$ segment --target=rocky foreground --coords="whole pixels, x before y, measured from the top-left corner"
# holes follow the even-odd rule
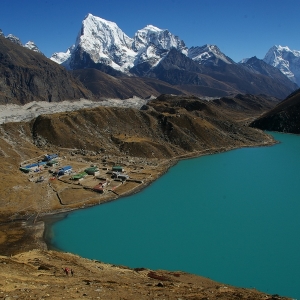
[[[122,266],[117,266],[103,263],[99,261],[88,260],[72,254],[52,251],[33,250],[9,257],[0,255],[0,299],[120,299],[203,299],[277,299],[289,299],[275,295],[269,295],[258,292],[254,289],[236,288],[228,285],[215,282],[209,279],[182,272],[154,271],[144,268],[132,269]],[[66,275],[64,268],[72,269],[75,273]]]

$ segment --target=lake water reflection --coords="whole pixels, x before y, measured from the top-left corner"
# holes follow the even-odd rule
[[[145,267],[154,269],[180,270],[201,275],[226,284],[244,287],[252,287],[271,294],[275,293],[300,299],[300,241],[299,234],[300,224],[299,177],[300,163],[300,136],[271,133],[280,144],[270,147],[246,148],[219,154],[181,161],[162,177],[140,193],[103,205],[70,213],[68,217],[51,226],[52,245],[64,251],[72,252],[88,258],[135,267]]]

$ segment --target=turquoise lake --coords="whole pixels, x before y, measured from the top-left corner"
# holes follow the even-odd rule
[[[300,299],[300,199],[299,195],[300,169],[300,136],[275,133],[271,133],[280,143],[271,147],[244,148],[218,154],[181,161],[158,180],[139,193],[110,203],[70,213],[64,219],[53,224],[50,229],[51,243],[53,247],[89,258],[115,264],[155,269],[180,270],[201,275],[226,284],[243,287],[250,287],[272,294],[278,294]]]

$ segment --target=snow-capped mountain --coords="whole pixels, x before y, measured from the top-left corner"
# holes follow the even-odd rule
[[[23,45],[19,38],[11,34],[8,34],[6,37],[6,39],[10,40],[12,42],[21,46],[23,46]]]
[[[29,49],[33,51],[38,53],[42,53],[33,41],[28,41],[25,45],[24,43],[24,47]]]
[[[181,86],[184,91],[225,95],[229,93],[262,93],[277,96],[282,98],[298,87],[289,80],[273,66],[268,65],[260,60],[252,60],[251,64],[244,65],[236,63],[230,58],[220,51],[216,45],[206,45],[198,47],[187,48],[184,42],[167,30],[158,28],[152,25],[148,25],[136,32],[132,39],[120,29],[116,23],[88,14],[82,22],[81,29],[77,36],[76,43],[65,52],[57,52],[52,55],[51,59],[56,62],[71,70],[77,70],[78,76],[87,83],[87,77],[81,76],[80,71],[91,69],[100,71],[109,75],[121,77],[125,74],[146,78],[157,79],[177,87]],[[98,73],[90,73],[91,81],[93,76],[100,77]]]
[[[278,46],[274,45],[276,46],[271,47],[265,56],[263,60],[267,63],[277,68],[292,81],[296,83],[300,86],[300,51],[294,50],[290,50],[289,47]]]
[[[197,46],[198,47],[191,47],[188,51],[188,57],[197,62],[200,64],[207,65],[218,65],[222,62],[228,64],[234,64],[235,62],[231,59],[222,53],[219,48],[215,45],[211,45],[207,44],[201,47]]]
[[[138,64],[146,62],[153,66],[157,64],[166,54],[171,48],[175,48],[183,53],[187,54],[187,49],[184,43],[176,36],[172,34],[167,30],[163,30],[151,25],[149,25],[142,29],[137,31],[133,38],[128,37],[117,25],[116,23],[88,14],[82,23],[81,29],[77,37],[75,45],[67,50],[67,52],[58,52],[53,54],[50,59],[58,63],[62,64],[69,69],[74,69],[79,64],[78,60],[87,59],[86,53],[95,65],[99,63],[109,66],[118,71],[125,72]]]
[[[146,27],[136,32],[134,37],[133,48],[136,53],[135,65],[140,63],[147,62],[152,66],[156,65],[167,53],[170,49],[174,48],[187,55],[187,48],[182,40],[181,40],[176,36],[171,33],[167,30],[160,29],[152,25],[147,25]]]
[[[54,54],[50,59],[58,63],[61,63],[69,69],[74,69],[78,63],[75,59],[82,59],[84,53],[89,55],[90,59],[95,63],[101,63],[105,65],[108,65],[117,70],[123,71],[132,66],[135,57],[135,53],[132,48],[133,39],[129,38],[114,22],[107,21],[99,17],[94,16],[89,13],[83,21],[81,29],[77,37],[75,45],[70,47],[66,53],[60,52]]]
[[[0,36],[2,36],[9,40],[14,43],[26,48],[27,48],[35,52],[39,53],[43,54],[42,53],[33,41],[29,41],[25,44],[23,45],[20,39],[17,37],[11,34],[9,34],[5,37],[5,36],[2,30],[0,28]]]
[[[50,59],[55,62],[59,64],[62,64],[70,58],[71,54],[75,47],[75,45],[72,45],[72,46],[68,48],[66,52],[57,52],[53,53]]]

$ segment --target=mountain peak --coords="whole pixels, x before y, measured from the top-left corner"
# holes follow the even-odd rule
[[[173,48],[184,50],[186,47],[183,41],[176,36],[171,33],[166,29],[161,29],[152,25],[147,25],[147,26],[139,30],[135,33],[134,40],[134,47],[137,51],[145,47],[152,45],[161,49],[162,50],[169,50]]]
[[[280,51],[291,51],[289,47],[287,46],[275,45],[271,48],[272,50],[272,48],[277,50]]]
[[[82,26],[76,41],[74,51],[87,54],[94,63],[101,63],[112,67],[117,70],[122,71],[133,65],[133,60],[134,54],[132,50],[132,45],[133,39],[129,38],[118,26],[116,23],[112,22],[90,14],[89,13],[82,22]],[[68,66],[72,69],[75,65],[75,61],[71,59]],[[72,56],[73,51],[69,54]]]
[[[164,29],[161,29],[153,25],[148,25],[146,26],[142,29],[146,30],[160,32],[160,31],[164,31]]]
[[[6,37],[6,39],[10,40],[12,42],[21,46],[23,46],[23,45],[20,39],[12,34],[8,34]]]
[[[191,47],[188,51],[188,57],[197,62],[200,64],[209,65],[218,65],[220,62],[228,64],[234,64],[234,61],[221,52],[219,48],[216,45],[206,44],[202,46]]]
[[[185,45],[185,43],[166,29],[161,29],[152,25],[147,25],[147,26],[139,30],[135,33],[133,45],[133,50],[137,53],[135,61],[135,66],[139,64],[148,65],[147,70],[150,68],[155,67],[168,53],[173,47],[187,56],[187,48]]]
[[[24,46],[24,47],[29,49],[33,51],[38,53],[42,53],[37,46],[33,41],[28,41]]]
[[[277,68],[292,81],[300,85],[300,51],[292,50],[286,46],[276,45],[271,47],[265,56],[263,60],[267,63]]]
[[[173,47],[187,55],[187,49],[183,41],[165,29],[161,29],[152,25],[148,25],[142,29],[136,32],[134,38],[130,38],[120,29],[116,23],[101,18],[88,13],[82,22],[82,26],[76,40],[74,48],[66,53],[59,52],[55,53],[51,56],[51,60],[63,64],[66,68],[71,69],[82,68],[84,63],[79,60],[87,59],[92,64],[101,64],[122,72],[126,72],[137,64],[143,63],[147,63],[149,67],[156,65]]]
[[[115,27],[119,28],[115,22],[109,21],[104,19],[97,16],[95,16],[90,13],[88,14],[87,14],[82,23],[83,26],[81,27],[88,28],[93,28],[98,27],[99,29],[99,25],[107,25],[105,26]]]

